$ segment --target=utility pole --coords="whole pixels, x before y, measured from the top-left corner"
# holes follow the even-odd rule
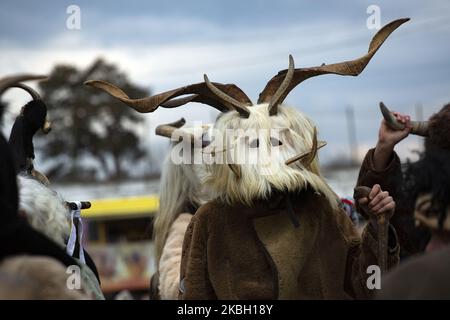
[[[424,119],[423,105],[421,103],[417,103],[415,106],[415,115],[416,121],[423,121]],[[418,136],[416,136],[415,139],[420,147],[419,147],[422,151],[424,146],[423,142],[423,138]]]
[[[356,126],[353,106],[347,106],[346,111],[346,118],[347,126],[348,138],[350,154],[350,162],[352,165],[358,162],[358,149],[356,133]]]
[[[416,117],[415,117],[417,121],[423,121],[424,116],[423,113],[423,105],[421,103],[417,103],[415,109],[415,111]]]

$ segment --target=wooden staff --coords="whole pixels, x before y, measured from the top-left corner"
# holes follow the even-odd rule
[[[385,213],[377,216],[378,234],[378,262],[382,275],[387,271],[388,243],[388,233],[389,219],[387,215],[389,213]],[[369,196],[370,192],[371,192],[371,188],[363,186],[359,186],[354,189],[354,199],[357,201],[362,198],[367,197],[370,202]]]

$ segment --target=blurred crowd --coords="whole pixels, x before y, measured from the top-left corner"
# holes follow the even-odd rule
[[[150,299],[235,298],[235,286],[242,289],[241,297],[272,297],[272,288],[264,287],[269,268],[264,265],[247,232],[258,232],[260,242],[272,257],[270,268],[278,272],[279,287],[275,298],[337,298],[424,299],[450,299],[450,104],[446,105],[425,122],[413,122],[408,115],[392,112],[382,105],[384,118],[381,122],[377,144],[365,155],[355,187],[355,199],[333,203],[334,195],[322,181],[317,165],[317,150],[324,145],[317,138],[316,129],[303,116],[276,105],[270,100],[268,116],[291,117],[292,128],[310,150],[286,161],[286,165],[294,165],[308,182],[300,193],[280,189],[270,194],[270,201],[260,198],[248,204],[254,186],[244,183],[252,173],[235,164],[204,170],[195,165],[173,163],[168,153],[161,176],[160,207],[153,229],[158,266],[149,284]],[[33,138],[38,130],[51,134],[46,105],[37,92],[24,83],[45,78],[33,75],[14,75],[0,79],[0,97],[9,88],[24,90],[33,98],[20,111],[8,137],[0,136],[0,299],[104,299],[99,275],[95,263],[83,246],[83,223],[79,212],[90,204],[83,202],[67,202],[55,191],[45,174],[36,169]],[[224,107],[234,104],[233,111],[219,117],[215,125],[243,123],[241,119],[252,118],[253,112],[260,112],[257,106],[249,112],[244,104],[221,95],[219,88],[230,94],[236,92],[224,85],[216,87],[205,77],[205,86],[195,95],[182,101],[172,99],[174,91],[140,101],[131,99],[118,88],[97,81],[94,85],[141,112],[151,112],[149,104],[157,102],[172,107],[199,99],[207,88],[212,92],[204,101]],[[281,254],[287,250],[282,241],[299,241],[297,230],[310,227],[314,231],[306,238],[317,237],[317,243],[330,243],[327,247],[312,248],[309,262],[328,253],[346,270],[325,271],[346,283],[344,289],[321,273],[328,282],[323,287],[333,293],[328,296],[313,286],[317,277],[305,263],[303,272],[289,256],[303,259],[303,253]],[[401,163],[394,146],[411,134],[425,136],[425,147],[417,161]],[[213,125],[203,127],[198,138],[198,131],[184,127],[184,120],[159,126],[155,133],[170,138],[175,133],[201,139],[205,149],[211,143],[207,133]],[[381,263],[382,275],[381,287],[367,297],[357,287],[366,281],[368,275],[361,275],[362,260]],[[300,208],[323,213],[324,217],[332,213],[337,222],[324,221],[319,227],[299,213]],[[296,271],[301,272],[302,283],[305,287],[290,287],[289,280]],[[244,214],[261,222],[253,229],[246,229]],[[213,192],[221,186],[228,192],[218,200],[213,197]],[[347,242],[341,248],[333,233],[340,231]],[[288,213],[277,220],[271,220],[271,211]],[[224,187],[214,174],[220,176],[225,169],[227,179]],[[283,146],[283,142],[270,137],[271,147]],[[247,274],[248,262],[253,263],[255,274]],[[123,299],[132,298],[126,291],[117,296]],[[363,224],[368,224],[362,233],[354,231]],[[260,141],[250,142],[250,148],[258,148]],[[182,142],[171,140],[171,150]],[[6,107],[1,103],[1,115]],[[213,94],[222,98],[214,101]],[[253,281],[255,276],[262,281]]]

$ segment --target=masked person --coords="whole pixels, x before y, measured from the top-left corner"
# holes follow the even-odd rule
[[[158,270],[152,278],[151,285],[151,299],[173,300],[178,298],[178,293],[180,278],[180,269],[183,241],[187,227],[197,209],[208,200],[206,191],[202,190],[201,177],[204,173],[204,166],[200,164],[181,163],[176,165],[172,160],[173,153],[179,148],[183,141],[175,141],[171,143],[169,152],[164,162],[161,178],[159,209],[154,222],[153,235],[155,240],[156,256]],[[204,137],[210,126],[206,125],[201,127],[189,128],[184,127],[185,121],[183,118],[173,123],[159,125],[156,129],[156,134],[171,139],[176,133],[193,138],[188,144],[193,144],[196,139],[206,141]]]
[[[402,249],[401,256],[405,258],[424,251],[430,240],[431,234],[430,229],[418,221],[414,214],[417,199],[420,195],[418,189],[422,188],[435,188],[435,193],[445,201],[434,201],[434,204],[439,203],[439,212],[442,217],[445,213],[445,204],[446,186],[445,182],[449,145],[448,122],[450,110],[448,105],[444,106],[440,111],[431,117],[429,121],[423,122],[411,121],[410,116],[390,112],[383,104],[382,108],[385,118],[381,123],[377,145],[366,154],[358,178],[358,185],[365,185],[369,186],[375,183],[379,184],[395,198],[399,200],[396,210],[391,222],[396,228]],[[409,161],[402,167],[400,160],[393,148],[411,133],[418,134],[426,137],[425,142],[425,150],[422,154],[421,159],[415,163]],[[434,178],[434,184],[430,179],[429,170],[434,165],[442,176]],[[418,172],[427,173],[418,179]]]
[[[88,299],[86,293],[81,290],[70,290],[66,284],[67,279],[66,268],[77,264],[75,260],[66,254],[64,250],[54,242],[41,233],[32,228],[26,220],[18,214],[19,204],[16,176],[16,169],[10,147],[4,137],[0,133],[0,205],[2,209],[0,217],[0,299]],[[42,79],[42,76],[21,75],[7,77],[0,79],[0,96],[7,89],[14,86],[23,81]],[[5,106],[0,102],[0,120]]]
[[[397,193],[400,200],[396,215],[403,218],[393,222],[405,233],[402,242],[409,248],[413,249],[414,256],[410,258],[396,270],[386,276],[382,282],[382,290],[378,297],[385,299],[450,299],[450,274],[449,270],[450,262],[450,158],[450,104],[447,104],[426,122],[414,122],[406,115],[396,113],[382,121],[377,146],[367,154],[365,164],[371,163],[372,169],[363,165],[360,175],[361,180],[369,178],[373,181],[377,181]],[[413,162],[409,161],[401,167],[399,159],[394,150],[395,145],[407,137],[411,133],[425,135],[425,150],[419,154],[419,160]],[[393,128],[397,124],[402,124],[404,128]]]
[[[218,159],[207,164],[207,174],[202,180],[202,186],[213,200],[201,206],[192,218],[184,239],[181,266],[180,297],[184,299],[324,299],[368,298],[371,294],[366,284],[368,266],[378,263],[377,249],[378,237],[377,223],[370,223],[361,237],[347,215],[339,206],[340,200],[321,176],[317,158],[317,150],[325,145],[317,139],[317,131],[312,121],[297,110],[284,106],[283,102],[289,92],[303,81],[316,76],[327,74],[354,76],[360,74],[389,35],[408,19],[399,19],[388,24],[378,31],[370,43],[368,53],[355,60],[309,68],[295,68],[293,58],[289,58],[289,68],[280,72],[269,81],[255,105],[237,85],[211,82],[205,74],[203,82],[189,85],[144,98],[131,98],[117,86],[101,80],[89,80],[85,84],[103,90],[139,112],[143,113],[154,112],[158,107],[172,108],[195,102],[206,104],[222,112],[215,121],[214,129],[219,135],[204,153],[207,158]],[[367,214],[375,220],[379,216],[390,215],[395,205],[393,198],[376,186],[372,190]],[[395,231],[391,226],[389,230],[388,267],[396,266],[398,259],[398,248]],[[254,157],[263,161],[240,162],[228,161],[237,155]],[[246,130],[259,132],[263,135],[245,134]],[[229,137],[227,131],[233,132]]]

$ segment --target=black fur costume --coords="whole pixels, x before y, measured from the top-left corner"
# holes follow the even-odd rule
[[[405,167],[404,176],[404,194],[408,195],[407,205],[412,212],[414,210],[415,200],[422,193],[432,193],[432,214],[438,216],[440,228],[447,215],[447,208],[450,203],[450,104],[447,104],[437,113],[432,116],[429,121],[429,135],[425,142],[425,151],[420,155],[420,159],[415,162],[408,162]]]
[[[20,115],[16,119],[12,128],[9,140],[17,173],[24,171],[30,172],[32,169],[32,161],[34,157],[33,137],[39,129],[43,127],[46,120],[47,110],[45,103],[41,100],[32,100],[24,106]]]

